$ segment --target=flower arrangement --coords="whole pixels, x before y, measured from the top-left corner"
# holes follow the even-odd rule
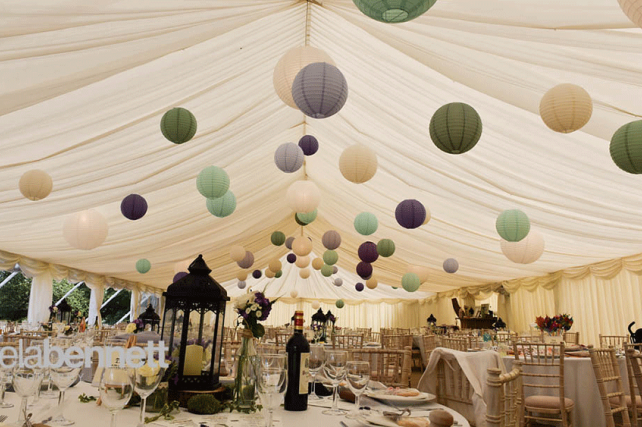
[[[139,319],[135,319],[133,322],[128,324],[125,330],[125,333],[131,334],[132,333],[137,333],[143,330],[144,330],[144,324],[143,320]]]
[[[233,305],[239,316],[237,324],[242,325],[248,330],[252,332],[252,335],[256,338],[262,338],[265,334],[264,326],[257,322],[267,320],[271,310],[272,306],[275,301],[271,301],[261,292],[257,292],[247,294],[237,299]]]
[[[566,314],[562,314],[551,317],[548,316],[544,317],[536,317],[536,325],[539,330],[546,332],[553,333],[562,330],[566,331],[570,330],[573,324],[573,319],[570,315]]]
[[[50,320],[54,320],[59,310],[57,306],[52,304],[53,305],[49,306],[50,316]]]

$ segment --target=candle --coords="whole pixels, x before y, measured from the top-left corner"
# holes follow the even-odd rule
[[[189,345],[186,347],[184,364],[183,375],[201,375],[202,365],[203,351],[203,347],[199,345]]]

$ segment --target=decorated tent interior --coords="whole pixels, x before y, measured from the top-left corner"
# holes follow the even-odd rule
[[[32,0],[4,2],[0,20],[0,116],[2,164],[0,171],[0,265],[7,270],[18,267],[33,279],[28,320],[47,319],[53,279],[83,280],[93,290],[89,321],[98,316],[105,287],[131,289],[133,299],[146,292],[159,296],[200,253],[233,300],[253,289],[279,299],[267,324],[287,324],[295,309],[304,309],[307,319],[318,305],[335,310],[339,325],[353,327],[420,327],[432,313],[440,324],[455,324],[452,297],[462,306],[475,307],[487,302],[512,330],[527,331],[537,316],[569,313],[587,343],[595,343],[599,334],[624,334],[630,321],[641,322],[642,282],[642,190],[636,174],[642,173],[642,32],[615,0],[438,0],[428,12],[408,22],[391,25],[366,16],[351,0],[135,0],[104,2]],[[232,326],[237,314],[229,308],[225,323]]]

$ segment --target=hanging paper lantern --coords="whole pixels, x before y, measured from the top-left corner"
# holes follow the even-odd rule
[[[516,242],[520,241],[528,235],[530,228],[530,221],[527,215],[523,212],[514,208],[513,210],[505,210],[499,215],[496,221],[496,229],[499,235],[505,240],[512,242]]]
[[[363,235],[370,235],[377,231],[378,225],[378,221],[375,215],[371,213],[367,212],[362,212],[355,217],[354,224],[356,231]]]
[[[322,237],[322,243],[325,248],[331,250],[335,250],[340,246],[341,242],[341,236],[337,231],[333,230],[328,230],[330,231],[326,231]]]
[[[151,262],[146,259],[139,259],[136,263],[136,269],[139,273],[144,274],[148,272],[151,268]]]
[[[293,237],[288,237],[285,242],[285,244],[286,248],[291,250],[292,248],[292,244],[295,238]]]
[[[335,304],[338,309],[339,307],[339,309],[343,308],[345,304],[343,300],[342,299],[338,299],[340,300],[337,300]]]
[[[214,199],[208,198],[206,200],[206,206],[209,212],[213,215],[217,217],[223,218],[228,216],[232,214],[235,210],[236,206],[236,199],[232,191],[228,190],[222,197]]]
[[[362,262],[358,263],[356,269],[357,274],[363,279],[367,279],[372,275],[373,269],[372,265],[368,263],[362,261]]]
[[[321,258],[315,258],[312,262],[312,266],[315,270],[319,270],[323,267],[324,263],[324,260]]]
[[[298,145],[302,149],[305,156],[309,156],[314,155],[318,151],[319,147],[318,141],[314,136],[310,135],[304,135],[299,141]]]
[[[216,166],[209,166],[202,170],[198,175],[196,184],[198,190],[204,197],[212,199],[223,197],[229,189],[230,182],[228,174],[221,168]]]
[[[378,284],[378,282],[377,280],[374,276],[372,277],[366,281],[366,285],[369,289],[373,289],[377,288]]]
[[[175,274],[172,281],[173,283],[181,279],[186,276],[187,276],[188,273],[186,272],[179,272]]]
[[[275,273],[275,278],[279,278],[281,277],[283,273],[282,270],[279,270],[279,271]]]
[[[286,240],[285,234],[280,231],[276,231],[272,233],[271,238],[271,243],[276,246],[279,246],[283,245]]]
[[[362,292],[364,289],[364,284],[360,282],[359,282],[355,284],[355,290],[358,292]]]
[[[373,263],[378,259],[379,255],[377,249],[377,245],[372,242],[368,241],[361,244],[358,249],[358,255],[361,261],[368,263]]]
[[[342,286],[343,284],[343,279],[341,278],[335,278],[333,282],[334,285],[338,287]]]
[[[325,264],[329,265],[333,265],[337,262],[339,257],[337,252],[333,250],[326,250],[323,255],[323,260]]]
[[[240,261],[237,262],[237,265],[241,268],[247,269],[251,267],[253,265],[254,261],[254,256],[252,252],[246,251],[244,258]]]
[[[444,271],[451,274],[457,272],[459,267],[459,264],[457,260],[453,258],[449,258],[444,261],[443,266]]]
[[[296,181],[289,186],[286,195],[286,201],[289,207],[295,212],[301,212],[306,213],[315,210],[319,205],[321,196],[318,188],[314,182],[306,180],[301,181]]]
[[[267,268],[264,273],[266,278],[274,278],[276,273],[268,268]]]
[[[531,230],[525,238],[518,242],[509,242],[502,239],[500,243],[502,251],[507,258],[515,263],[528,264],[535,262],[540,258],[544,251],[545,243],[541,234],[535,230]]]
[[[296,290],[292,290],[290,293],[290,297],[293,298],[297,298],[298,296],[298,292]]]
[[[281,261],[277,258],[274,259],[270,261],[268,266],[271,271],[275,273],[282,269],[282,265]]]
[[[408,292],[414,292],[418,290],[421,284],[421,281],[418,275],[414,273],[406,273],[402,278],[402,287]]]
[[[443,106],[438,109],[433,116],[430,122],[429,128],[432,141],[440,150],[450,154],[461,154],[466,152],[473,148],[480,139],[482,131],[482,122],[477,112],[469,105],[462,103],[451,103]]]
[[[309,255],[312,250],[312,243],[307,237],[302,236],[295,238],[295,239],[292,245],[292,249],[294,253],[298,256],[304,256]]]
[[[338,267],[335,265],[333,265],[332,268],[332,274],[337,274],[338,272]]]
[[[40,200],[46,198],[51,193],[53,186],[52,178],[45,171],[39,170],[31,170],[24,173],[19,180],[19,189],[23,196],[28,199],[34,201]]]
[[[395,211],[395,217],[398,223],[403,227],[409,229],[419,228],[424,222],[426,215],[426,211],[423,205],[418,201],[414,199],[407,199],[398,204]]]
[[[569,133],[580,129],[588,122],[592,114],[593,106],[591,97],[582,87],[572,84],[560,84],[547,91],[540,101],[539,110],[541,118],[548,127],[554,131],[562,133]]]
[[[305,213],[296,213],[296,216],[299,221],[305,225],[309,224],[315,220],[317,216],[317,209],[315,209],[311,212]]]
[[[312,309],[317,310],[320,308],[320,303],[317,301],[315,301],[311,303],[311,305]]]
[[[429,209],[424,205],[424,207],[426,211],[426,215],[425,219],[422,224],[423,225],[427,224],[430,221],[431,217],[431,213]]]
[[[108,224],[104,217],[96,210],[90,209],[70,214],[65,220],[63,226],[63,235],[66,241],[73,247],[77,249],[90,250],[100,246],[106,239],[108,232]]]
[[[123,199],[120,206],[121,212],[127,219],[133,220],[137,220],[141,218],[146,214],[148,207],[146,200],[141,196],[137,194],[130,194]]]
[[[294,217],[295,221],[298,225],[303,226],[307,226],[308,224],[301,221],[295,212]]]
[[[195,135],[197,128],[197,122],[194,115],[186,109],[178,107],[180,108],[174,108],[166,112],[162,117],[160,126],[162,134],[170,141],[176,144],[181,144],[190,140]]]
[[[302,268],[299,272],[299,274],[302,279],[306,279],[310,276],[310,272],[309,268]]]
[[[282,101],[289,106],[296,109],[297,106],[292,97],[292,87],[294,80],[301,69],[312,63],[323,62],[334,64],[333,60],[323,50],[309,46],[301,46],[290,49],[278,62],[273,73],[273,83],[277,94]]]
[[[238,272],[236,278],[240,281],[245,281],[247,278],[248,274],[247,270],[242,270]]]
[[[389,257],[393,255],[395,251],[395,246],[394,242],[390,239],[381,239],[377,244],[376,249],[379,255],[383,257]]]
[[[244,281],[239,281],[237,284],[238,288],[240,289],[244,289],[246,286],[246,282]]]
[[[384,23],[397,23],[406,22],[416,18],[425,13],[428,9],[434,5],[437,0],[388,0],[384,1],[380,0],[352,0],[362,13],[371,18]]]
[[[348,92],[348,86],[345,78],[339,69],[332,64],[324,62],[317,62],[305,66],[297,75],[292,86],[292,96],[299,110],[308,116],[318,119],[328,118],[341,110],[347,100]]]
[[[246,251],[244,247],[239,245],[235,245],[231,247],[230,252],[230,256],[232,260],[236,262],[240,261],[245,257],[246,253]]]
[[[376,173],[378,166],[377,154],[370,148],[361,144],[356,144],[345,149],[341,155],[339,161],[339,167],[344,178],[353,183],[364,183],[371,179]]]
[[[189,267],[193,261],[193,258],[189,258],[182,261],[176,262],[174,265],[174,272],[175,274],[179,272],[184,272],[188,271]],[[243,256],[245,256],[245,251],[244,249]]]
[[[619,168],[632,174],[638,174],[642,173],[642,120],[637,120],[624,125],[615,132],[611,140],[610,147],[610,152],[612,159]]]
[[[294,173],[302,167],[304,159],[304,152],[296,143],[284,143],[277,148],[274,155],[274,161],[277,167],[282,171],[288,173]]]
[[[429,274],[430,270],[426,267],[411,265],[410,264],[407,268],[407,272],[416,274],[420,279],[420,282],[423,283],[427,281],[429,277]]]
[[[289,263],[291,264],[295,263],[295,262],[297,258],[295,254],[291,253],[289,254],[288,254],[286,258]]]
[[[295,263],[297,267],[302,268],[308,267],[308,266],[310,263],[310,257],[308,256],[299,256],[296,261]]]
[[[635,24],[639,27],[642,27],[642,8],[639,0],[618,0],[619,5],[627,17]]]
[[[333,273],[333,267],[330,265],[324,264],[321,269],[321,274],[325,277],[330,277]]]
[[[252,272],[252,276],[256,279],[259,279],[262,275],[262,271],[257,269]]]

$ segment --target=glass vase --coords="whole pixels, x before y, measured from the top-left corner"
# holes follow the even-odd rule
[[[243,329],[241,345],[237,352],[237,365],[234,392],[234,400],[237,405],[242,408],[248,408],[253,407],[256,399],[256,378],[252,364],[257,363],[257,353],[255,347],[253,334],[249,329]]]
[[[160,412],[163,407],[168,403],[168,382],[161,382],[158,386],[156,390],[147,398],[147,403],[146,412],[155,413]]]
[[[547,343],[554,344],[558,344],[562,342],[563,340],[563,329],[559,329],[561,330],[550,332],[545,332],[544,335],[544,342]]]

